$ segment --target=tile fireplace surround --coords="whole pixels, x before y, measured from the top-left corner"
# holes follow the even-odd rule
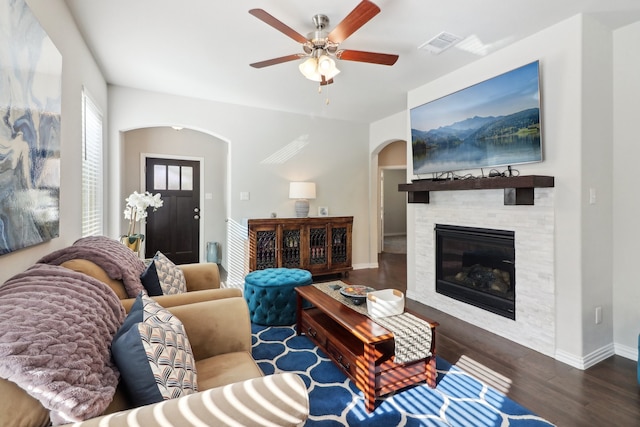
[[[535,193],[535,206],[503,206],[503,190],[432,191],[429,204],[415,203],[415,209],[415,283],[408,285],[407,296],[508,339],[553,357],[555,352],[555,324],[554,225],[553,188],[536,188]],[[435,233],[434,228],[436,224],[441,224],[515,231],[516,295],[516,320],[511,320],[476,307],[437,293],[435,289]]]

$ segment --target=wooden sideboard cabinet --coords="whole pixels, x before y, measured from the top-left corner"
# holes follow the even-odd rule
[[[308,270],[315,276],[340,273],[348,276],[348,271],[352,270],[352,231],[353,217],[313,217],[309,218],[248,219],[249,239],[249,267],[251,271],[269,268],[299,268]]]

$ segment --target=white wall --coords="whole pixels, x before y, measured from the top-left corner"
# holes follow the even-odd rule
[[[109,231],[113,236],[120,235],[122,203],[126,196],[120,176],[119,163],[122,157],[121,132],[132,129],[176,124],[213,135],[229,143],[229,235],[236,240],[229,242],[229,251],[244,251],[240,238],[246,237],[243,227],[245,218],[269,217],[274,212],[279,217],[294,217],[294,201],[288,198],[289,181],[314,181],[317,185],[317,198],[310,201],[312,215],[317,214],[317,206],[327,206],[331,216],[354,216],[353,237],[353,268],[369,267],[368,166],[368,129],[367,125],[233,105],[111,86],[109,92],[110,130],[110,174],[114,183],[111,193],[111,200],[120,201],[110,207]],[[244,265],[229,266],[229,273],[242,276]],[[250,201],[239,201],[240,192],[250,192]]]
[[[614,125],[613,180],[613,237],[615,244],[613,250],[613,307],[614,339],[616,353],[632,358],[638,359],[637,341],[640,330],[640,278],[638,274],[638,266],[640,258],[640,228],[638,224],[640,209],[640,200],[638,189],[639,178],[637,173],[638,161],[640,157],[640,137],[638,131],[638,125],[640,90],[640,51],[637,44],[640,39],[640,22],[614,32],[613,74],[614,90],[613,117]]]
[[[613,340],[611,328],[613,315],[618,306],[612,306],[612,239],[606,236],[612,231],[611,188],[611,142],[613,131],[611,112],[611,32],[589,17],[576,16],[423,86],[408,93],[408,109],[420,105],[535,60],[540,60],[544,162],[538,164],[518,166],[522,174],[555,175],[554,202],[555,230],[555,282],[556,306],[555,357],[573,365],[583,367],[599,356],[606,355]],[[372,139],[374,129],[383,129],[386,135],[392,134],[410,141],[409,126],[397,114],[371,125]],[[410,205],[407,212],[409,253],[415,253],[415,206]],[[415,264],[408,256],[408,286],[416,281]],[[603,323],[595,326],[594,309],[600,304],[603,308]],[[598,197],[595,205],[589,205],[589,188],[596,188]],[[634,58],[630,64],[629,78],[638,71],[638,61]],[[408,171],[412,168],[408,144]]]
[[[582,188],[581,195],[582,217],[581,231],[582,239],[582,297],[583,346],[581,354],[585,356],[587,365],[613,354],[613,318],[612,257],[613,239],[612,208],[613,104],[613,53],[613,32],[587,16],[583,21],[581,102],[582,114],[582,159],[581,174]],[[595,313],[597,306],[602,308],[602,323],[596,324]],[[595,193],[595,203],[590,202],[590,193]]]
[[[61,153],[60,205],[60,237],[48,242],[1,256],[0,261],[0,283],[27,268],[44,255],[52,251],[69,245],[81,237],[81,147],[82,117],[81,100],[82,86],[86,87],[105,114],[106,120],[107,91],[106,82],[79,33],[71,16],[63,0],[27,0],[28,5],[62,55]]]

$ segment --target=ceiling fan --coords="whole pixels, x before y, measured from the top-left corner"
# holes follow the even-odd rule
[[[298,66],[301,72],[306,78],[324,85],[333,83],[333,78],[340,72],[336,67],[334,59],[378,64],[391,66],[397,61],[398,55],[343,49],[339,49],[339,45],[346,39],[380,12],[380,7],[367,0],[362,0],[335,28],[328,32],[329,19],[326,15],[318,14],[313,16],[312,21],[317,30],[310,32],[306,38],[262,9],[251,9],[249,13],[301,44],[304,53],[298,53],[249,64],[256,69],[304,58],[308,58]]]

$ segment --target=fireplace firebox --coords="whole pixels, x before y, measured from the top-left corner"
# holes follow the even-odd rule
[[[489,311],[507,318],[515,320],[515,248],[514,244],[515,236],[513,231],[466,227],[436,224],[435,228],[436,244],[436,292]]]

